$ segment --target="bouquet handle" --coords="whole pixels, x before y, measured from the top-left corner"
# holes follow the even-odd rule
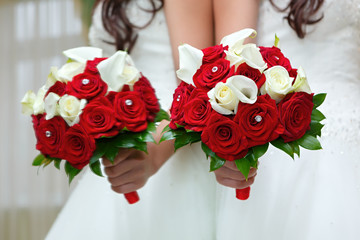
[[[236,189],[236,198],[240,200],[247,200],[249,198],[250,192],[250,187],[247,187],[243,189]]]
[[[139,201],[139,199],[140,199],[138,194],[137,191],[132,191],[134,192],[125,193],[124,195],[129,204],[133,204]]]

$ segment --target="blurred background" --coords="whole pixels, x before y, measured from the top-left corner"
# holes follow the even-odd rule
[[[30,117],[21,114],[21,107],[20,102],[26,91],[31,90],[35,92],[45,83],[51,66],[62,66],[66,60],[61,51],[71,48],[87,45],[87,30],[90,23],[90,16],[94,0],[0,0],[0,124],[0,240],[35,240],[43,239],[54,221],[58,213],[76,184],[76,179],[69,187],[66,175],[51,165],[44,169],[31,166],[32,161],[39,152],[35,150],[35,139]]]

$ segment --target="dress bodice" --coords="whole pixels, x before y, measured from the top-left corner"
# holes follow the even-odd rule
[[[319,16],[324,15],[323,19],[316,24],[307,27],[307,34],[304,39],[299,39],[296,35],[294,31],[290,31],[287,21],[283,18],[286,14],[277,11],[267,0],[263,0],[261,4],[260,11],[258,29],[258,37],[259,45],[270,46],[274,43],[275,33],[280,39],[280,47],[285,55],[290,59],[292,66],[296,68],[301,65],[307,74],[308,80],[313,92],[317,93],[324,92],[328,93],[327,98],[322,108],[322,112],[326,115],[325,126],[323,132],[324,136],[338,136],[342,140],[360,144],[360,107],[357,103],[360,93],[360,0],[348,0],[344,1],[332,0],[325,0],[324,4],[319,12]],[[276,0],[274,3],[283,8],[288,1],[284,0]]]
[[[135,46],[130,54],[136,66],[151,82],[160,101],[162,108],[167,109],[170,107],[173,92],[177,85],[169,38],[165,16],[162,9],[156,13],[154,18],[148,26],[142,29],[137,31],[138,37]],[[115,46],[109,43],[114,42],[113,38],[103,27],[101,16],[101,3],[95,10],[93,17],[93,22],[89,32],[89,38],[90,44],[103,49],[105,57],[113,54],[116,50]],[[151,13],[144,11],[151,8],[150,1],[146,0],[131,1],[127,9],[128,16],[131,22],[138,26],[144,26],[151,18]]]

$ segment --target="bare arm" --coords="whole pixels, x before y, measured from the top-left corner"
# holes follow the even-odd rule
[[[215,37],[216,43],[220,43],[221,39],[225,36],[229,34],[240,30],[244,28],[250,28],[257,29],[258,12],[259,4],[260,0],[212,0],[213,4],[215,24]]]
[[[175,69],[178,69],[178,46],[185,43],[189,44],[200,49],[214,45],[214,41],[212,0],[165,0],[164,8],[168,26],[174,61],[175,65]]]

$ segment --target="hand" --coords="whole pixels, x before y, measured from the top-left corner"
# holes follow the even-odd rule
[[[254,183],[255,177],[257,174],[257,169],[255,168],[251,168],[248,176],[248,180],[245,179],[244,175],[240,172],[236,166],[235,162],[231,161],[226,161],[226,163],[220,168],[214,171],[215,176],[216,174],[216,179],[219,184],[232,188],[238,189],[242,189],[248,187]]]
[[[148,155],[144,152],[133,149],[120,149],[113,163],[111,163],[108,159],[104,158],[103,160],[103,164],[105,167],[105,172],[111,185],[112,190],[118,193],[128,193],[136,190],[144,186],[150,176],[154,174],[155,172],[152,162]]]

